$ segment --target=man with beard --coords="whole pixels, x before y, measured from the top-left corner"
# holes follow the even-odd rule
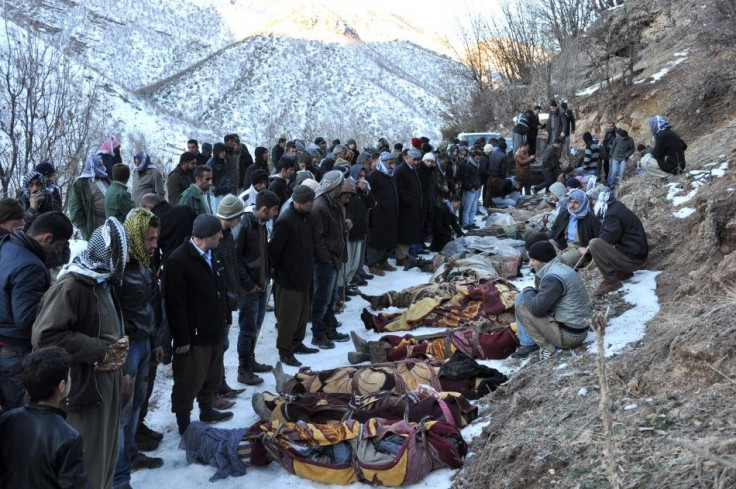
[[[185,152],[180,155],[179,165],[170,172],[166,180],[166,185],[168,201],[171,205],[176,205],[182,193],[188,189],[193,182],[193,174],[194,170],[197,166],[197,161],[195,156],[189,152]]]

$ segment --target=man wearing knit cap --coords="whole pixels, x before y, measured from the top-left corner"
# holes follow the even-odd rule
[[[228,334],[232,321],[232,312],[237,310],[241,294],[235,239],[232,231],[238,227],[245,210],[242,200],[234,195],[228,194],[221,199],[218,205],[216,215],[220,220],[223,236],[213,254],[223,267],[223,275],[226,294],[226,303],[227,307],[226,318],[227,327],[223,337],[223,354],[229,348]],[[215,396],[214,407],[218,409],[227,409],[233,405],[235,401],[230,401],[225,398],[233,398],[244,391],[244,389],[233,389],[226,382],[223,365],[223,374],[221,383]]]
[[[256,359],[256,344],[266,312],[266,305],[269,293],[268,286],[271,276],[271,266],[268,255],[266,223],[278,216],[279,206],[279,199],[272,191],[264,190],[257,195],[255,205],[245,209],[241,226],[239,227],[235,252],[239,282],[240,295],[238,308],[239,312],[239,331],[237,348],[239,357],[238,382],[248,385],[258,385],[264,380],[255,373],[269,372],[273,368],[269,365],[260,364]]]
[[[216,422],[230,419],[234,413],[216,410],[213,406],[214,396],[220,385],[222,376],[223,337],[227,320],[225,294],[222,274],[222,266],[212,254],[222,238],[221,220],[211,214],[201,214],[194,220],[192,238],[175,249],[168,258],[163,277],[164,303],[174,347],[174,355],[172,364],[174,383],[171,396],[172,410],[176,415],[179,432],[183,433],[189,425],[193,401],[197,399],[200,411],[200,420],[206,422]]]
[[[25,213],[21,204],[16,199],[8,198],[2,198],[0,201],[0,237],[7,234],[10,234],[18,230],[22,230],[24,226],[24,219]]]
[[[114,217],[123,223],[129,211],[136,207],[128,190],[127,183],[130,177],[130,168],[126,165],[122,163],[116,163],[113,167],[113,181],[105,195],[105,211],[106,217]]]
[[[306,327],[310,313],[310,288],[312,281],[314,254],[310,213],[316,193],[305,185],[296,185],[292,194],[292,203],[275,221],[272,238],[269,244],[269,256],[273,264],[274,280],[275,313],[278,333],[277,344],[281,362],[287,365],[297,367],[302,365],[293,354],[317,353],[317,349],[310,348],[303,344]]]
[[[541,358],[546,359],[561,349],[574,348],[584,341],[588,331],[592,313],[590,299],[582,281],[576,272],[557,258],[553,245],[547,241],[540,241],[531,245],[528,250],[531,266],[539,283],[538,288],[526,287],[516,299],[515,310],[520,346],[512,356],[516,358],[524,358],[541,348]]]
[[[338,269],[342,266],[345,255],[345,234],[353,224],[345,218],[344,209],[338,200],[344,178],[341,172],[334,170],[325,174],[315,194],[315,201],[310,213],[314,250],[314,289],[311,312],[312,318],[312,343],[322,349],[334,349],[334,341],[348,341],[350,336],[336,332],[337,322],[335,313],[338,285]]]
[[[396,266],[406,266],[410,245],[421,243],[423,218],[422,210],[423,206],[421,184],[416,169],[420,162],[422,157],[421,151],[415,148],[411,148],[403,153],[404,161],[397,166],[394,175],[399,198],[398,231],[398,243],[396,249]]]
[[[53,202],[52,208],[53,207],[57,209],[62,209],[63,205],[60,189],[56,183],[56,170],[54,166],[51,162],[42,162],[35,166],[36,171],[42,174],[45,182],[46,189],[45,191],[50,195]]]

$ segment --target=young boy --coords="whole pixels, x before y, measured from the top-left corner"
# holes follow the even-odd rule
[[[433,219],[433,238],[429,250],[437,252],[441,251],[445,245],[454,239],[453,235],[453,231],[457,237],[463,236],[462,230],[458,222],[456,214],[460,206],[462,200],[459,195],[453,194],[441,204],[435,208]]]
[[[88,478],[83,462],[83,446],[80,434],[65,421],[65,413],[59,409],[59,402],[69,394],[71,382],[70,369],[70,357],[65,350],[59,347],[49,347],[32,352],[24,360],[22,366],[22,379],[31,401],[24,406],[6,412],[0,419],[0,471],[0,488],[32,487],[37,489],[88,488]]]

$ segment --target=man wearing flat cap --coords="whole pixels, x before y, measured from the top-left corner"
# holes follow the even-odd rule
[[[541,359],[547,359],[561,349],[575,348],[584,341],[588,331],[592,313],[590,298],[580,277],[572,268],[564,264],[557,256],[553,245],[546,240],[533,243],[528,250],[531,266],[539,282],[538,287],[527,287],[521,293],[515,304],[515,312],[519,338],[521,345],[512,356],[516,358],[524,358],[541,348]]]
[[[214,396],[220,385],[223,371],[223,336],[227,320],[223,271],[219,261],[212,253],[223,236],[220,219],[211,214],[202,214],[195,219],[191,238],[172,252],[167,261],[163,276],[163,287],[166,312],[174,347],[173,368],[172,410],[176,415],[179,432],[183,433],[188,426],[194,398],[198,400],[201,422],[213,422],[227,420],[234,415],[230,412],[215,410],[213,406]]]

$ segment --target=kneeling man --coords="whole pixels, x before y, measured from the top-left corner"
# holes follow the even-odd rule
[[[583,342],[587,334],[592,314],[590,298],[580,277],[572,268],[562,263],[556,255],[553,245],[547,241],[533,243],[528,251],[531,265],[539,282],[538,288],[526,287],[517,298],[515,306],[516,321],[521,345],[512,356],[516,358],[523,358],[540,349],[542,358],[548,358],[559,349],[566,349],[578,346]]]

